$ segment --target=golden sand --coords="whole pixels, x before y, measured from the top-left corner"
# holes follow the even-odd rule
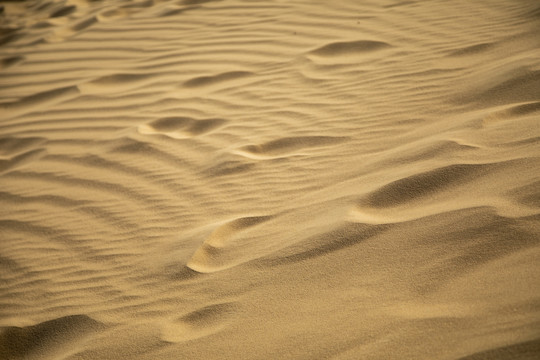
[[[410,1],[388,0],[128,0],[2,0],[0,40],[0,359],[363,359],[531,360],[540,358],[540,5],[537,0],[456,0]]]

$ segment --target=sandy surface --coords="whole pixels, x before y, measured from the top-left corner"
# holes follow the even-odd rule
[[[377,0],[222,0],[103,0],[2,1],[0,38],[0,359],[440,359],[538,359],[540,355],[540,5],[536,0],[453,0],[411,1]]]

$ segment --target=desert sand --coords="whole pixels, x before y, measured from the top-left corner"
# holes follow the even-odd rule
[[[377,0],[133,0],[3,0],[0,39],[0,359],[386,359],[532,360],[540,358],[540,2],[536,0],[443,0],[421,1]]]

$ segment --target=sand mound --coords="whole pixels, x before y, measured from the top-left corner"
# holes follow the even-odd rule
[[[303,1],[197,0],[0,0],[0,358],[12,359],[384,359],[537,359],[540,328],[540,197],[540,6],[533,0],[426,1],[372,0]]]
[[[187,341],[211,335],[217,332],[225,327],[224,320],[233,313],[234,305],[225,303],[221,304],[210,305],[187,314],[164,325],[162,331],[162,338],[166,341],[175,343],[183,341]]]
[[[36,325],[22,328],[16,327],[5,327],[0,330],[0,353],[7,359],[34,359],[57,358],[62,353],[68,353],[74,350],[75,344],[91,334],[103,329],[104,325],[96,321],[85,315],[73,315],[47,321]]]

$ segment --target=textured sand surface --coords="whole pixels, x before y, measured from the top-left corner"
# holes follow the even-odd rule
[[[0,353],[1,359],[462,359],[539,359],[540,355],[540,6],[537,0],[444,0],[418,1],[372,0],[144,0],[65,0],[5,1],[0,23]]]

